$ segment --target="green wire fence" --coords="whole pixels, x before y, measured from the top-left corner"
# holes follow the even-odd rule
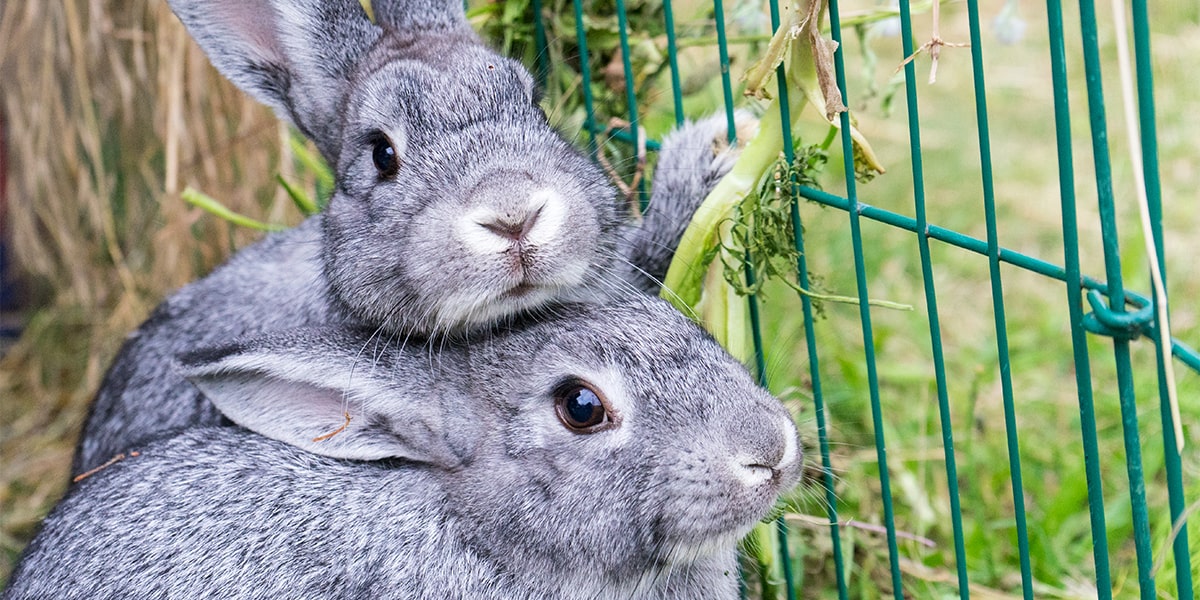
[[[870,410],[888,561],[885,589],[899,599],[906,597],[905,557],[898,539],[886,433],[890,419],[904,418],[884,410],[869,295],[867,259],[873,248],[863,235],[863,221],[909,233],[919,255],[945,473],[952,525],[945,563],[953,569],[952,593],[967,599],[972,590],[948,379],[932,247],[934,242],[986,257],[1012,501],[1012,538],[993,541],[1017,547],[1015,591],[1025,598],[1035,597],[1038,567],[1031,555],[1031,528],[1026,509],[1018,417],[1022,410],[1014,384],[1003,271],[1013,268],[1064,283],[1087,489],[1085,510],[1090,521],[1095,593],[1102,599],[1127,594],[1136,586],[1141,598],[1170,597],[1194,598],[1183,467],[1170,394],[1169,360],[1200,372],[1200,354],[1177,340],[1160,345],[1159,294],[1142,295],[1127,288],[1123,280],[1096,13],[1092,0],[1078,0],[1084,74],[1105,273],[1103,280],[1082,274],[1077,214],[1079,205],[1071,135],[1072,115],[1061,1],[1046,0],[1064,254],[1063,266],[1002,246],[998,235],[996,198],[987,92],[978,0],[966,0],[970,45],[958,51],[970,54],[981,189],[986,236],[982,239],[929,223],[916,61],[903,62],[903,97],[906,104],[914,218],[860,201],[849,111],[839,114],[844,194],[835,194],[791,181],[795,196],[845,213],[850,241]],[[826,510],[835,590],[799,589],[787,522],[781,515],[774,529],[782,589],[788,598],[833,595],[842,598],[866,594],[855,583],[854,551],[846,549],[831,454],[832,437],[824,389],[829,376],[815,332],[818,312],[809,294],[800,294],[809,387],[816,427],[820,493]],[[593,8],[582,0],[574,0],[575,49],[585,115],[582,125],[592,152],[611,139],[653,150],[657,145],[642,138],[626,0],[600,8],[616,12],[626,111],[627,128],[602,126],[593,94],[586,22]],[[1158,266],[1165,264],[1150,34],[1146,0],[1131,0],[1140,149]],[[1129,491],[1128,503],[1106,507],[1101,477],[1116,464],[1099,449],[1089,336],[1111,338]],[[1136,398],[1131,346],[1137,339],[1157,344],[1157,393],[1161,411],[1162,439],[1145,442],[1162,445],[1168,506],[1151,505],[1147,500],[1137,406],[1153,398]],[[711,8],[729,142],[736,142],[734,80],[723,0],[713,0]],[[1137,582],[1115,581],[1106,522],[1116,511],[1126,511],[1132,524]],[[662,11],[674,123],[683,124],[685,116],[675,12],[671,0],[662,0]],[[1156,581],[1151,519],[1168,521],[1176,527],[1169,551],[1175,564],[1174,581]],[[827,1],[828,35],[840,44],[833,56],[837,86],[846,105],[852,106],[853,92],[847,88],[839,2]],[[788,97],[791,92],[783,63],[776,70],[784,159],[790,165],[797,159]],[[800,289],[812,290],[804,230],[799,202],[791,205],[796,253],[795,278]],[[536,73],[544,82],[552,68],[544,20],[555,15],[534,0]],[[751,294],[747,299],[756,371],[763,386],[769,385],[758,298]],[[896,10],[900,20],[897,63],[915,54],[911,1],[899,0]],[[779,3],[769,0],[771,31],[781,28]],[[754,288],[756,273],[745,269],[746,286]]]

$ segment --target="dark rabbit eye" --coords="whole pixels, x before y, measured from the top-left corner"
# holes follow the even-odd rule
[[[372,158],[381,178],[390,178],[394,176],[399,168],[399,159],[395,149],[389,139],[383,136],[380,136],[373,141]]]
[[[557,414],[562,423],[573,431],[580,433],[591,433],[605,428],[610,422],[606,408],[599,394],[589,386],[579,381],[575,380],[566,382],[558,387],[554,395]]]

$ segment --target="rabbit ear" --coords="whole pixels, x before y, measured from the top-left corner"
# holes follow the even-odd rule
[[[350,83],[350,77],[356,63],[383,32],[371,23],[358,0],[168,0],[172,9],[221,73],[240,88],[273,109],[315,141],[327,158],[336,162],[341,124],[339,107]]]
[[[323,456],[361,460],[400,458],[453,470],[464,461],[471,445],[459,430],[462,424],[447,428],[447,412],[442,406],[463,395],[435,377],[428,369],[406,373],[392,367],[399,362],[421,364],[422,360],[396,361],[393,348],[374,353],[367,349],[373,343],[353,336],[330,336],[327,331],[315,330],[265,338],[240,345],[193,353],[180,359],[184,374],[230,420],[257,433]]]

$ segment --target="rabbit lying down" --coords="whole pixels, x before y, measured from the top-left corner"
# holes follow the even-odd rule
[[[5,600],[32,598],[469,598],[474,599],[737,598],[736,543],[799,478],[802,458],[796,428],[783,404],[758,387],[744,368],[694,324],[658,298],[631,296],[607,305],[559,305],[467,344],[449,344],[439,352],[384,341],[366,331],[325,328],[280,333],[184,358],[183,369],[225,415],[246,428],[199,428],[146,444],[133,455],[81,480],[49,515],[15,571]]]
[[[169,0],[172,8],[221,73],[310,135],[336,172],[337,186],[325,212],[243,250],[210,275],[175,292],[129,337],[103,380],[82,433],[72,473],[86,472],[139,442],[175,428],[221,424],[220,414],[171,368],[173,357],[196,348],[224,344],[239,337],[299,327],[333,324],[379,328],[385,335],[416,339],[489,327],[510,316],[553,301],[597,299],[632,286],[653,292],[695,207],[732,163],[729,152],[714,157],[712,140],[725,137],[719,118],[698,123],[664,144],[651,205],[640,227],[627,223],[625,204],[596,165],[553,130],[536,102],[534,81],[523,67],[485,47],[468,24],[460,0],[374,0],[374,24],[356,0]]]

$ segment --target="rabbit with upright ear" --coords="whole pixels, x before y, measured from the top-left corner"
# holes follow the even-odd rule
[[[321,220],[323,271],[331,294],[345,315],[389,331],[424,334],[469,328],[538,305],[581,287],[595,287],[612,252],[623,210],[601,170],[551,129],[535,100],[535,83],[523,66],[486,48],[468,25],[458,0],[397,0],[373,3],[378,25],[371,22],[357,0],[169,0],[174,11],[222,73],[312,137],[336,173],[337,187]]]
[[[15,571],[4,599],[156,597],[219,598],[707,599],[737,597],[736,543],[798,479],[802,457],[795,426],[780,402],[756,386],[746,370],[694,324],[657,298],[633,296],[610,305],[561,305],[465,344],[450,342],[438,356],[370,335],[335,329],[301,329],[190,356],[184,369],[224,414],[247,428],[198,428],[147,444],[126,458],[83,479],[48,517]]]
[[[170,429],[222,423],[219,413],[172,369],[171,358],[190,349],[224,343],[239,336],[316,324],[345,324],[377,328],[386,336],[417,340],[490,326],[512,315],[561,299],[594,300],[626,286],[654,289],[695,206],[732,160],[711,153],[712,139],[724,136],[724,127],[715,119],[687,128],[662,148],[662,169],[642,228],[624,224],[624,204],[595,165],[553,132],[534,100],[534,81],[522,67],[483,46],[465,20],[459,0],[373,0],[377,23],[371,23],[357,0],[171,0],[171,7],[224,75],[312,137],[336,172],[337,186],[326,212],[242,251],[209,276],[176,292],[127,340],[104,379],[87,419],[73,465],[75,475],[96,467],[134,443]]]

